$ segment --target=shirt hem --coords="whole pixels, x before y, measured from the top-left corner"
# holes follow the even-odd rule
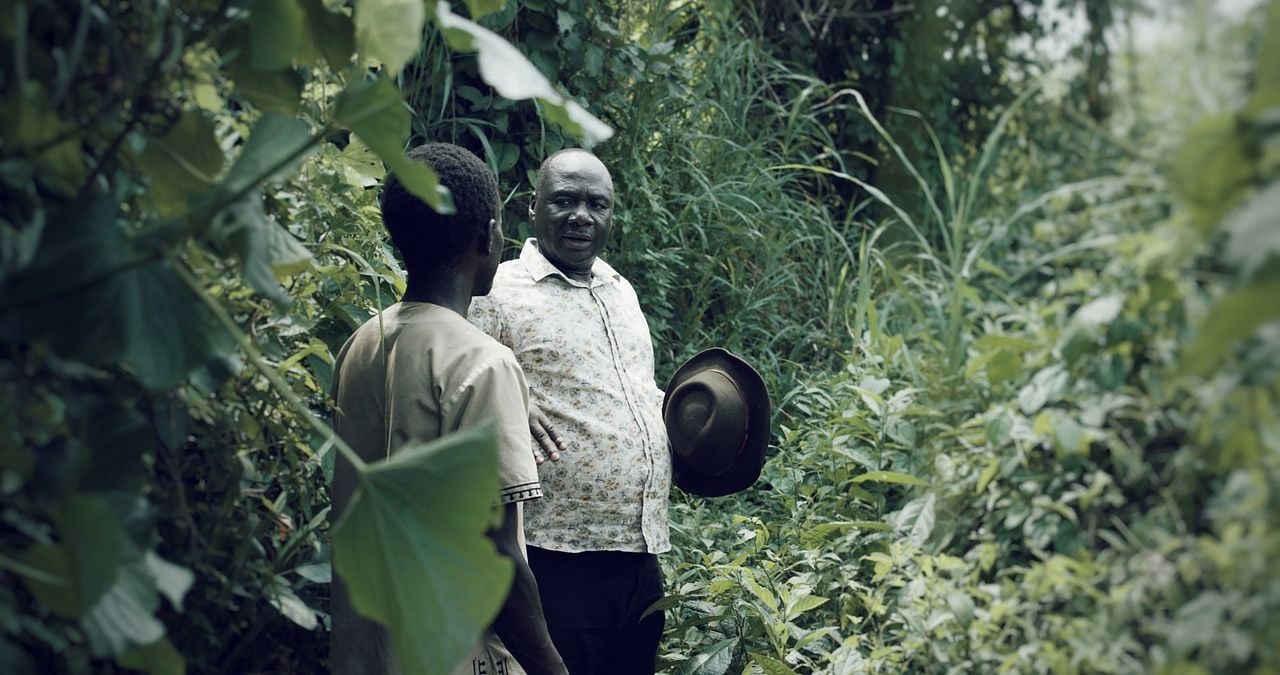
[[[671,551],[671,545],[652,549],[646,546],[638,549],[634,548],[625,548],[617,546],[603,546],[597,547],[539,543],[531,540],[526,540],[526,546],[562,553],[581,553],[601,551],[610,551],[634,553],[663,554]]]

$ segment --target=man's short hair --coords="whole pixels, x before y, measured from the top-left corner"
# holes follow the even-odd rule
[[[568,147],[556,151],[544,159],[539,167],[535,187],[535,195],[544,191],[547,172],[546,170],[552,163],[557,158],[562,155],[573,153],[580,153],[595,156],[591,151],[582,148],[574,147]]]
[[[380,200],[382,219],[394,246],[401,252],[408,272],[437,277],[450,271],[465,252],[487,230],[490,221],[497,218],[499,197],[495,175],[480,159],[464,148],[448,143],[428,143],[413,148],[406,154],[410,160],[423,162],[436,173],[441,184],[450,189],[456,211],[451,215],[439,214],[422,200],[410,193],[399,179],[390,173],[384,184]]]

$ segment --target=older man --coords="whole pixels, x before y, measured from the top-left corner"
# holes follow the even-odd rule
[[[536,238],[526,241],[519,257],[500,266],[490,295],[473,299],[469,319],[513,351],[530,384],[532,430],[539,449],[558,461],[541,465],[544,499],[526,506],[526,527],[529,562],[537,581],[550,635],[572,674],[653,673],[665,619],[661,610],[641,619],[642,612],[664,594],[657,554],[670,550],[666,507],[671,483],[671,462],[661,410],[662,392],[655,384],[653,350],[647,323],[631,284],[599,257],[612,229],[613,185],[609,172],[596,156],[580,148],[557,152],[542,164],[530,212]]]

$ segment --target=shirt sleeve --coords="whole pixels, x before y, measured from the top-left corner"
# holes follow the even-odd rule
[[[532,451],[532,441],[528,424],[528,389],[524,374],[508,350],[503,358],[493,359],[476,367],[457,390],[445,400],[443,408],[446,415],[455,419],[459,429],[476,426],[491,418],[496,426],[498,475],[500,490],[499,504],[540,499],[542,492]]]
[[[479,296],[473,298],[466,318],[474,325],[488,335],[509,348],[513,347],[506,330],[504,321],[495,301],[490,296]]]

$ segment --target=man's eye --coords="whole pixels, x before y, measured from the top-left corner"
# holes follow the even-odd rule
[[[595,210],[604,210],[610,207],[606,202],[600,202],[596,201],[598,202],[593,202],[591,206]]]

